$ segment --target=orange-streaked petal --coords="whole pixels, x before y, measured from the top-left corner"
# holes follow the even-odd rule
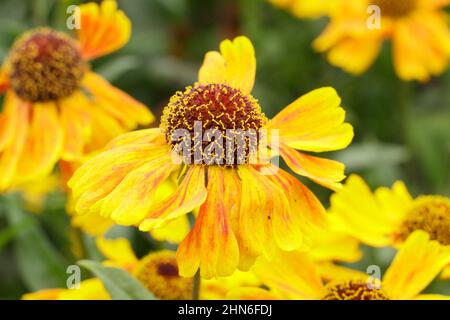
[[[34,103],[32,109],[32,114],[30,126],[27,139],[20,159],[18,163],[17,169],[20,174],[16,180],[21,181],[29,180],[50,173],[53,169],[56,162],[60,159],[63,142],[63,132],[60,123],[56,105],[52,102],[47,102],[43,103]]]
[[[81,92],[73,94],[71,97],[61,100],[59,103],[61,124],[64,136],[64,140],[62,154],[62,158],[67,161],[78,160],[82,158],[85,144],[92,135],[89,114],[82,108],[86,106],[90,107],[87,100]]]
[[[342,186],[340,182],[345,178],[344,172],[345,168],[344,164],[336,161],[312,156],[299,152],[283,144],[280,147],[280,153],[289,168],[299,175],[307,177],[317,183],[332,190],[339,190]]]
[[[204,278],[208,279],[218,276],[229,276],[235,271],[238,266],[239,260],[239,250],[237,241],[230,225],[229,216],[229,208],[227,208],[223,199],[223,195],[227,187],[224,183],[224,171],[229,169],[212,166],[208,168],[208,182],[207,189],[208,195],[206,201],[200,208],[196,223],[194,227],[186,238],[180,245],[177,254],[180,275],[186,277],[193,277],[200,267],[200,275]]]
[[[168,147],[140,146],[125,146],[104,152],[90,159],[78,169],[77,169],[67,184],[72,189],[76,211],[80,213],[85,213],[90,211],[95,203],[102,199],[112,191],[125,177],[129,173],[142,165],[159,157],[163,156],[169,152]]]
[[[267,290],[261,288],[253,287],[241,287],[243,288],[238,288],[230,290],[230,292],[226,295],[226,299],[231,300],[279,300],[282,298],[277,295]]]
[[[11,143],[14,137],[15,129],[17,122],[19,104],[22,103],[19,99],[14,93],[10,91],[6,95],[2,112],[0,114],[0,151],[2,151],[5,147]]]
[[[235,88],[241,89],[245,93],[250,93],[253,87],[256,73],[256,61],[254,49],[250,40],[244,36],[240,36],[231,41],[227,39],[221,42],[220,47],[220,52],[213,51],[206,54],[203,64],[199,71],[199,82],[202,84],[223,83]]]
[[[45,289],[30,293],[24,294],[21,298],[21,300],[58,300],[58,299],[60,295],[65,289],[56,288],[54,289]]]
[[[110,216],[116,223],[124,225],[134,225],[140,223],[148,213],[153,204],[158,200],[157,193],[158,188],[167,180],[169,176],[179,165],[172,163],[170,154],[165,154],[139,167],[128,173],[112,192],[101,201],[100,210],[102,216]]]
[[[296,251],[290,252],[278,251],[271,261],[264,258],[258,259],[252,271],[256,273],[263,283],[269,287],[274,292],[280,295],[285,299],[316,299],[320,298],[323,289],[323,285],[315,263],[311,260],[310,256],[304,253]]]
[[[391,235],[398,226],[401,221],[402,213],[393,214],[390,210],[385,211],[383,206],[379,203],[369,187],[360,176],[352,174],[347,180],[343,188],[331,196],[330,219],[337,230],[354,237],[365,243],[377,247],[392,245]]]
[[[207,191],[205,187],[205,168],[202,166],[191,166],[188,170],[177,190],[167,198],[157,203],[149,210],[149,214],[141,223],[139,227],[141,231],[147,231],[153,228],[160,227],[169,221],[176,219],[200,206],[205,200],[207,196]]]
[[[117,9],[117,4],[115,0],[103,0],[100,6],[94,2],[87,3],[80,6],[80,29],[77,31],[82,53],[85,59],[91,59],[108,54],[121,48],[128,42],[131,34],[131,22],[123,11]]]
[[[240,269],[247,270],[252,264],[257,256],[262,254],[270,258],[275,250],[277,250],[277,246],[285,250],[294,250],[301,246],[302,242],[302,238],[300,234],[300,230],[295,230],[295,226],[289,226],[292,221],[291,210],[288,199],[282,188],[251,166],[239,166],[237,171],[242,182],[242,189],[241,202],[239,214],[238,233],[241,257],[240,262]]]
[[[385,274],[382,282],[383,288],[390,298],[400,300],[413,298],[429,285],[434,278],[439,274],[446,265],[450,263],[450,248],[441,245],[436,241],[431,241],[428,234],[420,229],[411,234],[402,246]]]
[[[19,159],[24,149],[27,135],[29,128],[29,117],[31,110],[31,106],[27,103],[26,103],[19,100],[11,106],[16,114],[15,118],[13,137],[11,141],[15,142],[5,147],[7,148],[0,153],[0,191],[9,188],[12,181],[17,173],[17,167]]]
[[[9,86],[9,78],[5,66],[1,66],[3,67],[0,67],[0,94],[1,94],[7,90]]]
[[[107,81],[99,75],[92,72],[87,72],[83,80],[83,84],[95,98],[97,98],[103,109],[111,116],[118,120],[130,129],[132,129],[138,125],[146,125],[152,123],[154,120],[154,116],[146,106],[119,89],[113,86]]]
[[[127,145],[129,146],[134,145],[163,145],[165,142],[165,138],[160,129],[161,128],[149,128],[151,129],[138,130],[120,135],[109,142],[106,148],[109,149]]]
[[[341,99],[333,88],[327,87],[314,90],[299,98],[281,111],[270,121],[268,129],[279,129],[279,141],[292,148],[306,151],[321,152],[343,149],[349,145],[353,138],[353,127],[345,122],[345,111],[340,107]]]

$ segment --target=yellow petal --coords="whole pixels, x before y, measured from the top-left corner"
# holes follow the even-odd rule
[[[316,230],[309,235],[312,244],[310,250],[312,258],[316,261],[327,261],[356,262],[362,257],[362,253],[359,248],[359,241],[355,238],[339,232],[334,231],[330,228]]]
[[[90,211],[92,206],[112,192],[128,173],[153,159],[162,156],[168,152],[167,147],[141,146],[126,146],[113,149],[100,154],[89,160],[77,170],[67,184],[73,191],[74,202],[76,203],[76,211],[80,213],[86,213]]]
[[[351,279],[363,279],[367,280],[369,276],[365,273],[361,271],[336,264],[332,262],[319,262],[316,264],[317,270],[323,280],[328,281],[345,281]]]
[[[253,87],[256,73],[256,62],[254,49],[252,44],[248,37],[240,36],[231,41],[227,39],[221,42],[220,47],[220,53],[215,51],[207,53],[202,66],[199,71],[199,83],[204,84],[219,83],[228,85],[235,88],[240,89],[245,93],[250,93]]]
[[[384,290],[391,299],[412,299],[428,286],[431,282],[442,270],[446,265],[450,263],[450,248],[441,245],[436,241],[431,241],[428,234],[422,230],[417,230],[409,236],[398,252],[383,278],[382,284]]]
[[[153,204],[158,200],[156,196],[158,188],[166,181],[171,173],[176,169],[178,165],[173,163],[169,154],[166,154],[147,163],[129,172],[113,191],[102,200],[101,209],[102,216],[110,216],[116,223],[124,225],[134,225],[140,223],[148,213]]]
[[[0,151],[2,151],[5,147],[11,143],[14,136],[15,128],[17,121],[18,114],[17,109],[19,104],[21,103],[17,96],[11,91],[6,94],[2,113],[0,113]]]
[[[107,149],[111,149],[122,146],[129,145],[138,145],[142,144],[149,145],[163,145],[165,142],[165,138],[164,136],[159,128],[150,128],[152,129],[138,130],[123,134],[117,137],[110,141],[106,147]]]
[[[262,254],[270,258],[278,246],[285,250],[293,250],[299,247],[302,243],[302,238],[299,230],[295,229],[297,223],[291,222],[299,216],[291,215],[291,210],[288,199],[282,188],[251,166],[238,166],[238,172],[242,182],[242,189],[241,202],[239,214],[238,231],[241,258],[240,265],[240,269],[247,270],[251,265],[256,257]]]
[[[35,103],[32,108],[33,112],[27,140],[26,140],[23,152],[18,164],[18,170],[21,176],[16,180],[21,181],[29,180],[49,173],[53,170],[55,163],[60,159],[63,142],[63,133],[58,116],[58,112],[55,104],[50,101],[45,103]]]
[[[129,241],[125,238],[107,239],[103,237],[99,237],[96,239],[96,243],[98,250],[108,259],[104,263],[108,265],[117,267],[125,269],[131,271],[138,261]]]
[[[277,295],[267,290],[261,288],[244,287],[240,288],[234,289],[227,294],[226,299],[231,300],[279,300],[282,298]]]
[[[190,226],[188,216],[184,215],[167,223],[166,225],[159,228],[156,228],[151,231],[151,236],[155,239],[159,241],[167,241],[173,243],[180,243],[188,234],[190,230]]]
[[[383,206],[381,206],[370,189],[361,177],[352,174],[347,180],[343,188],[331,196],[330,219],[337,229],[342,232],[352,236],[369,245],[378,247],[392,245],[391,235],[401,222],[398,218],[401,214],[392,215],[392,212],[383,210]]]
[[[92,131],[89,115],[82,107],[91,107],[82,93],[78,92],[67,98],[59,101],[61,125],[63,130],[64,138],[62,154],[62,158],[68,161],[72,161],[77,159],[81,159],[83,155],[85,143],[90,139]]]
[[[93,96],[99,100],[100,107],[107,111],[107,113],[128,127],[128,129],[132,129],[138,125],[146,125],[152,123],[154,120],[154,116],[147,107],[124,92],[108,83],[104,78],[92,72],[87,72],[83,80],[83,84]]]
[[[345,167],[342,163],[332,160],[311,156],[297,151],[285,145],[280,145],[280,151],[281,155],[291,170],[300,175],[306,177],[323,186],[333,190],[339,190],[342,186],[340,181],[344,179],[345,177],[344,171]]]
[[[222,197],[227,187],[224,183],[224,171],[229,169],[212,166],[208,168],[208,182],[207,189],[208,195],[206,201],[200,208],[198,216],[194,227],[186,238],[180,245],[177,254],[180,275],[186,277],[193,277],[199,268],[201,277],[208,279],[218,276],[228,276],[232,274],[238,266],[239,258],[239,251],[237,241],[230,225],[228,214],[229,208],[226,207]]]
[[[351,143],[353,136],[353,129],[351,125],[344,123],[345,117],[345,112],[340,106],[341,100],[334,89],[329,87],[314,90],[299,98],[281,111],[269,122],[269,129],[279,129],[279,141],[292,148],[306,151],[321,152],[343,149]]]
[[[176,219],[185,214],[193,210],[204,202],[207,196],[207,192],[205,186],[205,170],[203,166],[193,166],[190,167],[177,190],[167,198],[157,203],[149,210],[149,214],[141,223],[139,227],[141,231],[145,231],[162,226],[167,222]]]
[[[18,162],[25,147],[26,139],[29,128],[29,117],[31,110],[31,106],[24,102],[17,100],[11,107],[16,115],[14,117],[14,132],[11,133],[12,137],[4,150],[0,154],[0,191],[10,188],[13,180],[19,174],[17,171]]]
[[[80,6],[80,28],[77,32],[83,56],[86,59],[91,59],[108,54],[121,48],[128,42],[131,34],[131,23],[127,16],[122,11],[117,9],[117,4],[115,0],[103,0],[100,6],[94,2],[87,3]]]
[[[258,259],[253,269],[252,269],[266,286],[267,286],[274,292],[280,295],[285,299],[316,299],[320,298],[323,289],[323,285],[315,264],[307,254],[298,251],[288,252],[278,251],[271,261],[264,258]]]
[[[24,294],[21,298],[21,300],[58,300],[58,299],[60,295],[65,289],[61,289],[57,288],[55,289],[45,289],[30,293]]]
[[[425,12],[421,12],[414,15],[397,23],[393,37],[394,64],[398,75],[404,80],[414,80],[425,81],[429,80],[430,76],[441,74],[447,68],[450,57],[450,33],[446,19],[442,14]]]
[[[71,290],[72,289],[66,289],[61,292],[58,298],[60,300],[110,300],[111,298],[109,294],[104,287],[102,282],[96,278],[85,280],[80,283],[80,288]]]

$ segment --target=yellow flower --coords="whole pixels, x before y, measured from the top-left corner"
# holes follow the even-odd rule
[[[324,32],[314,41],[314,48],[321,52],[326,52],[330,63],[352,74],[361,74],[369,68],[378,56],[382,45],[385,40],[392,41],[392,51],[395,70],[399,77],[404,80],[417,80],[423,82],[428,80],[432,76],[438,75],[446,70],[450,56],[450,32],[448,24],[448,17],[443,8],[449,4],[449,0],[358,0],[350,1],[340,0],[337,8],[330,16],[331,20]],[[376,5],[380,10],[380,17],[377,16],[377,11],[372,11],[372,17],[368,12],[370,5]]]
[[[450,250],[441,246],[435,241],[430,241],[428,233],[418,230],[412,234],[400,249],[381,280],[355,270],[347,270],[341,271],[342,267],[334,269],[336,279],[324,284],[320,276],[318,268],[307,253],[294,252],[282,253],[275,259],[271,261],[259,260],[255,266],[254,270],[264,284],[269,287],[270,291],[259,288],[251,287],[235,289],[230,291],[227,298],[236,299],[264,299],[353,300],[395,300],[418,299],[448,299],[449,297],[436,295],[420,294],[450,260]]]
[[[301,18],[318,18],[325,15],[330,14],[337,8],[338,0],[269,0],[272,4],[279,7],[290,11],[294,16]]]
[[[21,36],[13,45],[0,72],[0,92],[6,91],[5,101],[0,117],[0,191],[4,191],[12,186],[48,174],[59,159],[70,161],[78,159],[85,153],[101,148],[111,139],[138,126],[152,122],[154,117],[146,107],[109,83],[105,79],[89,70],[89,60],[112,52],[125,45],[131,34],[131,23],[123,12],[117,9],[115,0],[104,0],[100,6],[95,3],[80,5],[80,26],[76,38],[47,28],[42,28],[30,31]]]
[[[123,269],[131,273],[138,281],[158,298],[168,300],[191,299],[193,295],[193,278],[186,278],[179,276],[175,252],[168,250],[164,250],[150,253],[140,259],[137,258],[128,240],[124,238],[110,239],[99,237],[97,241],[97,247],[106,259],[103,263],[104,265]],[[79,289],[47,289],[23,295],[22,299],[32,300],[41,300],[54,299],[63,300],[67,299],[72,300],[90,300],[111,299],[100,280],[96,278],[81,281]],[[236,272],[232,277],[201,281],[200,286],[200,299],[224,299],[228,291],[245,285],[259,285],[260,283],[254,275],[250,273]]]
[[[341,100],[333,88],[323,88],[312,91],[293,102],[271,120],[266,119],[258,103],[250,94],[254,84],[256,65],[253,45],[245,36],[221,42],[220,51],[207,52],[199,74],[199,82],[185,91],[176,93],[164,110],[160,128],[142,130],[123,135],[112,141],[104,152],[90,160],[76,171],[69,184],[73,191],[77,213],[97,213],[123,225],[136,225],[143,231],[160,227],[189,212],[199,209],[195,226],[180,245],[177,254],[181,276],[192,277],[200,267],[202,278],[231,275],[236,269],[248,270],[258,255],[269,256],[278,247],[284,250],[293,250],[303,245],[303,238],[310,225],[322,224],[325,216],[322,205],[310,190],[288,173],[262,160],[268,154],[279,153],[293,171],[331,189],[338,189],[344,176],[344,165],[338,162],[299,152],[294,149],[315,152],[344,149],[354,137],[351,125],[344,123],[345,113],[340,106]],[[179,179],[177,190],[161,201],[155,200],[156,190],[174,173]],[[272,138],[279,132],[279,140],[264,151],[264,137],[256,133],[265,129]],[[214,162],[207,162],[205,158],[214,146],[220,145],[219,139],[233,142],[220,151],[213,150]],[[218,140],[209,145],[205,141],[198,143],[197,137],[212,138],[205,133],[212,133]],[[178,131],[185,132],[184,144],[177,144],[175,139]],[[262,150],[259,161],[252,162],[255,149]],[[183,155],[177,153],[184,146]],[[234,145],[235,139],[243,143]]]
[[[362,178],[356,175],[350,175],[342,189],[331,196],[330,219],[337,230],[358,239],[362,242],[375,247],[391,246],[396,247],[403,243],[411,233],[417,230],[422,230],[428,233],[431,239],[437,241],[443,246],[450,246],[450,199],[443,196],[420,196],[413,199],[403,182],[399,181],[395,182],[392,188],[381,187],[372,192]]]

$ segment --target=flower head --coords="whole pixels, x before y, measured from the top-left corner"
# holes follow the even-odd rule
[[[436,295],[420,294],[424,290],[450,260],[450,251],[435,241],[430,241],[428,234],[419,230],[412,234],[402,246],[381,279],[375,278],[356,270],[349,270],[345,267],[335,266],[332,280],[325,284],[322,280],[319,269],[308,254],[299,252],[279,253],[276,259],[269,261],[262,259],[255,264],[254,271],[270,291],[252,287],[234,289],[229,292],[228,297],[232,299],[244,298],[259,299],[280,299],[335,300],[392,300],[442,298],[449,298]]]
[[[410,195],[403,182],[399,181],[395,182],[392,188],[381,187],[372,192],[362,178],[356,175],[351,175],[347,180],[342,190],[338,191],[331,197],[330,218],[337,230],[354,237],[362,242],[375,247],[391,246],[396,247],[402,244],[414,231],[419,230],[426,232],[432,240],[436,241],[442,246],[448,246],[450,242],[450,199],[446,197],[437,195],[424,195],[414,198]]]
[[[350,73],[358,75],[364,72],[373,64],[380,52],[383,42],[388,41],[392,42],[393,63],[397,74],[403,80],[416,80],[424,82],[446,70],[450,59],[450,34],[447,13],[442,9],[450,4],[449,0],[357,0],[353,1],[337,0],[332,2],[333,8],[324,13],[330,17],[330,23],[318,38],[314,41],[313,46],[318,52],[325,52],[330,63]],[[295,3],[309,3],[309,1],[293,0],[289,8],[294,14],[302,16],[308,15],[311,9],[307,7],[299,10]],[[316,1],[311,6],[317,10],[322,6],[321,2]]]
[[[79,161],[86,153],[100,149],[111,139],[140,125],[146,125],[153,121],[153,116],[147,108],[91,71],[88,64],[91,59],[107,54],[120,48],[128,41],[131,31],[131,23],[122,11],[118,10],[115,0],[104,0],[100,6],[94,3],[80,5],[80,26],[76,37],[47,28],[40,28],[26,32],[15,41],[0,71],[0,92],[6,91],[6,95],[3,110],[0,114],[0,192],[9,189],[14,186],[44,176],[50,172],[58,160]]]
[[[322,88],[307,94],[292,103],[270,121],[265,117],[257,100],[251,96],[256,69],[253,44],[243,36],[221,42],[220,52],[208,52],[200,69],[198,82],[184,91],[176,93],[170,100],[164,111],[160,128],[137,131],[118,137],[109,144],[106,151],[93,158],[76,171],[69,184],[73,191],[77,211],[82,214],[94,213],[107,217],[122,225],[136,225],[144,231],[161,227],[191,211],[198,212],[195,225],[179,246],[177,254],[180,275],[191,278],[199,269],[204,278],[230,275],[237,269],[248,270],[258,255],[270,257],[276,249],[293,250],[303,245],[305,237],[312,226],[324,224],[324,209],[313,193],[294,177],[266,160],[268,155],[280,154],[293,171],[331,189],[338,189],[344,176],[344,165],[335,161],[316,157],[296,150],[319,152],[343,149],[351,142],[353,135],[352,127],[344,121],[345,113],[340,106],[340,99],[333,88]],[[178,181],[176,190],[162,200],[156,198],[157,191],[166,180],[175,176]],[[272,139],[278,133],[278,139]]]

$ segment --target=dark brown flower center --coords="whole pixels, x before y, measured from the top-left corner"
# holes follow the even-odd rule
[[[387,16],[395,18],[401,17],[407,15],[416,9],[417,5],[417,0],[371,0],[371,5],[377,5],[381,10],[381,16]]]
[[[395,236],[396,240],[401,241],[405,241],[410,234],[416,230],[422,230],[427,232],[430,236],[430,240],[436,240],[443,245],[450,245],[450,199],[439,196],[422,196],[415,200],[416,202],[408,213],[399,231]]]
[[[248,163],[250,153],[256,149],[259,141],[259,130],[266,124],[267,120],[258,103],[251,95],[244,94],[239,90],[223,84],[214,84],[202,85],[198,84],[193,87],[189,87],[183,92],[179,92],[174,95],[164,110],[161,122],[161,127],[166,136],[166,140],[172,145],[174,150],[180,153],[183,151],[183,160],[187,163],[232,165]]]
[[[25,100],[35,102],[54,100],[66,97],[70,95],[80,87],[81,80],[86,69],[86,65],[82,58],[81,53],[76,44],[71,38],[62,33],[48,29],[38,29],[25,34],[15,42],[9,56],[7,64],[11,87],[19,97]]]
[[[326,293],[322,299],[323,300],[389,300],[388,298],[381,289],[370,288],[366,282],[362,280],[350,280],[350,281],[331,283],[326,286]]]

